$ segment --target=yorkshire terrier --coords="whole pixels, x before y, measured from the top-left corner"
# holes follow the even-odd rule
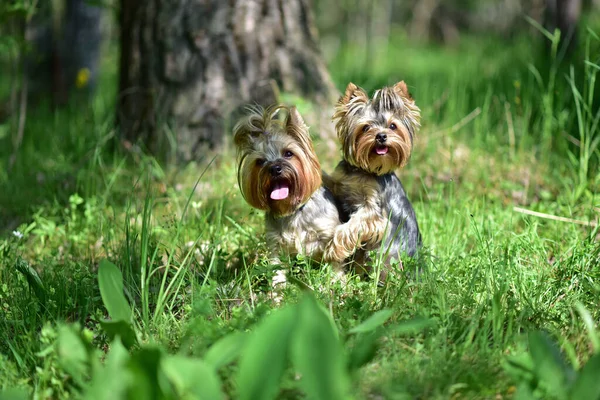
[[[302,254],[316,261],[330,262],[336,269],[351,254],[361,237],[354,242],[350,238],[346,248],[337,247],[333,242],[334,233],[340,229],[341,223],[335,200],[330,190],[322,186],[322,172],[306,125],[295,107],[290,108],[279,105],[274,105],[264,109],[259,107],[249,108],[249,114],[234,127],[234,137],[238,158],[238,181],[243,197],[252,207],[266,211],[266,238],[272,254],[274,263],[279,263],[281,256],[293,256]],[[287,114],[284,121],[278,117],[282,112]],[[286,278],[278,272],[280,282]]]
[[[331,189],[339,203],[343,219],[349,219],[335,233],[334,241],[338,247],[345,248],[356,243],[359,232],[362,240],[366,239],[362,250],[357,251],[354,263],[363,264],[368,260],[367,251],[381,247],[386,257],[384,264],[387,269],[395,258],[401,265],[400,253],[413,257],[421,246],[421,237],[415,213],[402,185],[394,170],[406,165],[411,155],[413,139],[420,127],[420,111],[409,93],[405,82],[401,81],[393,86],[377,90],[371,99],[364,90],[350,82],[336,106],[334,117],[338,138],[342,146],[343,158],[332,175]],[[384,269],[378,279],[383,280],[387,273]]]

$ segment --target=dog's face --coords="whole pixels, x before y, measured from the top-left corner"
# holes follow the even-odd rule
[[[248,116],[238,123],[234,129],[234,139],[238,154],[238,182],[243,196],[250,205],[258,209],[265,210],[276,216],[283,216],[291,214],[304,204],[321,185],[321,174],[320,165],[314,151],[307,127],[295,107],[288,109],[282,106],[273,106],[264,110],[259,108],[251,110]],[[282,111],[289,111],[284,121],[277,119],[277,114]]]
[[[336,109],[333,119],[337,120],[336,127],[338,137],[342,145],[343,157],[347,162],[356,167],[374,174],[381,175],[391,172],[395,169],[404,166],[408,161],[411,155],[413,139],[420,126],[420,110],[408,92],[405,82],[401,81],[392,87],[385,87],[375,92],[371,100],[364,90],[351,83],[347,87],[345,92],[336,105]]]

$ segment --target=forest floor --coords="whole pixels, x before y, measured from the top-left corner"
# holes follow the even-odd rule
[[[596,325],[600,315],[600,274],[598,149],[591,147],[599,137],[593,123],[598,114],[592,79],[599,68],[597,58],[584,65],[585,44],[574,58],[573,85],[569,84],[570,69],[551,60],[541,61],[534,55],[544,46],[526,37],[510,40],[465,38],[454,48],[408,45],[398,34],[396,42],[376,53],[368,63],[359,62],[361,50],[347,46],[329,60],[331,73],[340,91],[350,80],[369,90],[404,79],[422,110],[422,127],[409,165],[398,172],[415,209],[423,236],[426,267],[416,275],[408,261],[405,271],[393,271],[383,287],[350,274],[346,280],[336,280],[330,268],[299,259],[287,263],[296,282],[285,287],[281,304],[274,303],[269,282],[274,272],[267,259],[262,213],[252,210],[243,200],[237,186],[234,153],[227,150],[203,161],[176,168],[165,167],[143,152],[112,149],[116,72],[107,67],[92,105],[49,111],[41,107],[29,113],[24,137],[13,166],[0,173],[0,389],[23,389],[38,398],[85,397],[91,381],[122,388],[93,368],[81,373],[84,356],[69,354],[69,333],[78,332],[86,350],[101,360],[112,347],[110,330],[103,323],[112,314],[97,279],[100,262],[108,258],[123,274],[127,302],[134,311],[131,323],[137,339],[132,351],[149,347],[203,361],[216,355],[214,343],[237,332],[255,332],[256,326],[290,304],[303,304],[303,292],[310,291],[333,326],[345,361],[357,363],[346,378],[353,398],[510,398],[521,396],[569,398],[588,360],[600,349]],[[223,345],[217,376],[222,391],[237,399],[242,383],[234,348]],[[277,385],[279,398],[302,398],[308,373],[300,375],[290,365]],[[359,353],[367,333],[359,334],[351,330],[378,311],[383,327],[364,329],[377,332],[376,351],[366,345],[363,357]],[[315,141],[324,169],[329,172],[338,160],[323,141]],[[6,166],[13,152],[6,129],[0,131],[0,163]],[[329,353],[316,334],[313,345],[325,359]],[[310,105],[298,99],[300,111],[309,115],[317,113]],[[114,54],[108,54],[103,64],[116,65]],[[598,40],[590,36],[590,49],[598,49]]]

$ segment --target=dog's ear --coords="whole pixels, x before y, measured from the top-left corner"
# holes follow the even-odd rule
[[[295,106],[289,107],[289,112],[285,122],[286,128],[286,132],[294,136],[299,130],[303,131],[307,131],[308,129],[307,125],[305,124],[304,120],[300,114]]]
[[[411,100],[413,100],[412,96],[411,95],[408,90],[406,83],[403,81],[399,81],[401,82],[396,83],[393,87],[394,92],[404,98]]]
[[[367,93],[361,88],[354,84],[355,83],[350,82],[347,86],[345,91],[338,101],[337,106],[340,107],[345,108],[348,104],[358,102],[367,103],[369,99]]]
[[[256,136],[252,129],[251,118],[246,117],[238,122],[235,126],[233,131],[234,143],[238,151],[242,151],[252,146],[253,140],[253,136]]]
[[[286,133],[305,146],[310,145],[311,141],[308,127],[304,121],[302,117],[295,106],[293,106],[288,109],[288,114],[285,121],[285,127]]]
[[[251,148],[254,143],[260,136],[269,134],[273,123],[277,118],[279,111],[286,107],[279,105],[273,105],[266,108],[257,105],[255,106],[248,106],[246,109],[248,114],[236,124],[233,131],[234,143],[239,151],[242,151]]]

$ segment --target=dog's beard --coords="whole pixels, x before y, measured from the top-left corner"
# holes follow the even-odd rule
[[[408,161],[410,157],[412,148],[408,132],[388,133],[386,143],[381,143],[376,141],[373,135],[369,134],[356,135],[357,139],[350,143],[351,148],[345,149],[345,157],[348,162],[356,167],[374,174],[381,175],[391,172],[398,168],[403,167]]]

